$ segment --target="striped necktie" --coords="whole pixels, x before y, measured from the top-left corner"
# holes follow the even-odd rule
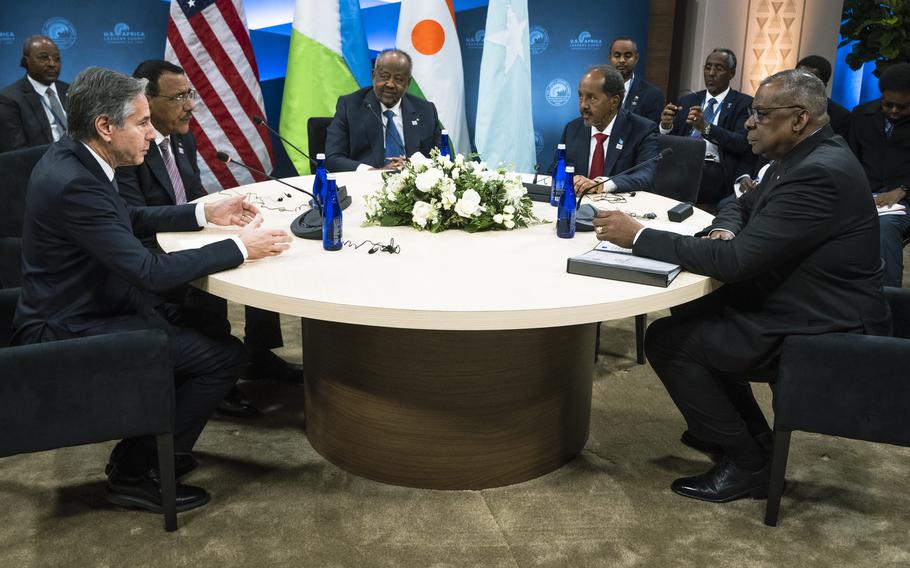
[[[187,203],[187,198],[184,185],[174,159],[170,151],[170,144],[169,137],[165,137],[159,146],[163,160],[174,190],[176,204],[183,204]]]

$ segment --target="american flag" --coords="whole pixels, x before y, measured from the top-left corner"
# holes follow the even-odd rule
[[[251,117],[255,115],[265,118],[265,109],[258,79],[258,70],[251,44],[241,0],[172,0],[168,25],[165,59],[182,67],[192,88],[200,95],[190,125],[197,142],[203,185],[209,192],[263,180],[239,168],[230,168],[214,156],[221,150],[260,171],[271,172],[274,157],[268,131],[254,124]]]

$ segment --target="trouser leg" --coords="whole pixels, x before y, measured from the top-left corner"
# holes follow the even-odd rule
[[[880,252],[884,262],[884,286],[900,287],[902,282],[903,264],[903,238],[910,233],[910,215],[883,215],[879,217],[880,231]]]
[[[734,382],[732,369],[718,369],[705,353],[705,340],[724,341],[722,337],[706,338],[705,318],[718,317],[710,315],[694,317],[670,317],[657,320],[649,327],[646,337],[645,348],[649,361],[685,420],[690,433],[699,439],[720,445],[741,467],[760,468],[765,462],[764,453],[750,431],[750,426],[761,429],[765,421],[748,384]],[[746,375],[750,369],[742,369],[741,377]]]

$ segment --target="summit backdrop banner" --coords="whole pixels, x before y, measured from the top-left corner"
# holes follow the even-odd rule
[[[143,59],[163,59],[167,28],[169,4],[158,0],[133,0],[128,2],[107,0],[85,0],[70,2],[58,0],[31,0],[24,2],[3,2],[0,12],[0,89],[24,76],[25,70],[19,66],[24,40],[31,35],[42,34],[52,38],[61,50],[61,67],[60,80],[71,82],[81,69],[94,65],[107,67],[130,74]]]

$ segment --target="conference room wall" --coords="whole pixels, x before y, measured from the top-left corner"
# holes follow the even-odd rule
[[[529,0],[530,31],[532,40],[532,102],[539,164],[544,169],[548,166],[564,124],[577,116],[577,83],[587,66],[608,61],[609,42],[615,35],[630,35],[637,39],[642,53],[641,72],[646,61],[649,3],[618,0],[602,0],[595,11],[587,0]],[[60,0],[34,0],[26,3],[4,3],[0,17],[0,85],[9,84],[23,75],[19,63],[22,42],[30,34],[43,32],[59,38],[63,62],[61,80],[71,81],[80,70],[90,65],[102,65],[130,74],[140,60],[162,57],[166,34],[168,4],[159,0],[64,2]],[[279,122],[290,31],[290,23],[250,32],[259,67],[267,116],[272,125]],[[463,55],[469,128],[473,139],[474,117],[476,113],[479,71],[486,6],[457,11],[456,18]],[[370,48],[375,52],[392,46],[398,19],[399,4],[368,7],[363,12]],[[276,175],[291,175],[293,170],[281,145],[276,143]]]
[[[740,68],[732,83],[733,88],[751,94],[755,91],[747,79],[752,73],[752,66],[760,67],[756,76],[766,76],[771,73],[788,68],[807,55],[821,55],[835,64],[834,79],[854,73],[837,58],[837,49],[843,0],[783,0],[771,3],[766,0],[747,0],[732,2],[728,0],[688,0],[685,38],[683,43],[681,88],[696,90],[704,89],[702,68],[706,55],[715,47],[728,47],[737,54]],[[788,43],[782,44],[782,28],[774,20],[775,10],[788,13],[798,21],[789,32]],[[771,37],[757,37],[749,44],[750,30],[768,25]],[[859,100],[838,100],[843,104],[855,105]],[[839,93],[834,92],[835,101],[839,99]]]

